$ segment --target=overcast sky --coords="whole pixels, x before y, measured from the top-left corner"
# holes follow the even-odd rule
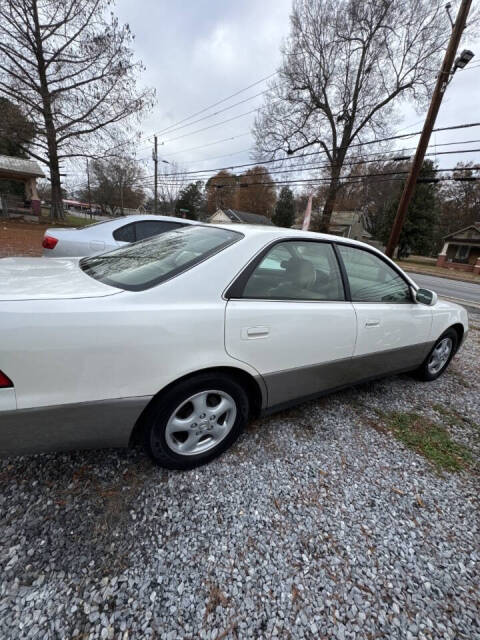
[[[232,2],[221,0],[182,0],[175,2],[164,0],[117,0],[116,13],[121,21],[129,23],[135,36],[135,52],[147,68],[139,83],[155,87],[157,92],[157,105],[143,123],[145,135],[153,134],[273,73],[281,61],[280,45],[288,33],[291,0],[243,0]],[[229,166],[251,161],[250,152],[253,142],[250,132],[254,113],[195,134],[200,129],[254,109],[262,100],[258,97],[223,113],[170,134],[159,134],[159,155],[169,161],[175,160],[190,169]],[[437,127],[466,122],[480,121],[480,67],[457,72],[448,89],[437,122]],[[432,143],[459,142],[459,146],[439,148],[439,151],[460,148],[480,148],[480,143],[468,145],[460,142],[473,139],[480,139],[480,127],[433,135]],[[417,114],[413,105],[403,108],[403,120],[397,128],[401,133],[421,129],[424,114]],[[211,110],[213,112],[256,94],[267,86],[263,82]],[[452,167],[457,160],[480,159],[480,152],[461,156],[437,156],[441,167]],[[151,157],[150,143],[142,142],[137,156],[147,159]],[[401,146],[412,147],[418,138],[408,138]],[[470,65],[480,62],[480,43],[476,43],[477,55]],[[475,45],[465,40],[460,48],[471,47],[475,52]],[[223,138],[235,138],[218,144]]]

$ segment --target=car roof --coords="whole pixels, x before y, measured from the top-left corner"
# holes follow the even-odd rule
[[[406,273],[392,260],[380,250],[373,246],[366,243],[342,236],[321,233],[296,229],[271,226],[262,225],[234,224],[225,223],[223,224],[214,224],[208,225],[237,231],[247,237],[259,237],[263,238],[267,241],[285,238],[294,238],[303,239],[322,240],[344,244],[366,249],[376,254],[393,267],[396,271],[400,271],[408,282],[416,288],[418,287],[412,278]]]
[[[302,238],[333,241],[351,244],[368,248],[380,253],[377,249],[365,243],[342,236],[321,233],[296,229],[263,225],[237,224],[232,224],[228,223],[220,224],[214,223],[209,226],[213,226],[238,231],[247,237],[256,236],[260,236],[273,239],[285,237]]]
[[[162,215],[150,214],[132,214],[134,215],[120,216],[106,220],[112,222],[122,222],[126,223],[138,221],[145,221],[152,220],[161,221],[176,222],[184,224],[199,224],[199,221],[191,220],[179,217]]]

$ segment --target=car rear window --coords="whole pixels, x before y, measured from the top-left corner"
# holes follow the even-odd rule
[[[101,255],[85,258],[80,261],[80,266],[86,274],[108,285],[127,290],[138,291],[150,288],[183,272],[229,246],[243,237],[242,233],[215,227],[189,225]]]

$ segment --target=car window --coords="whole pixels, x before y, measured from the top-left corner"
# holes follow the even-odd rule
[[[380,258],[365,250],[343,245],[338,245],[346,270],[349,282],[352,301],[357,302],[396,302],[400,303],[411,302],[411,293],[408,285],[400,275]]]
[[[328,243],[299,241],[278,243],[265,255],[250,276],[243,291],[243,297],[259,299],[292,300],[344,300],[344,294],[340,271],[332,246]]]
[[[146,221],[140,221],[135,223],[135,233],[136,241],[142,240],[169,231],[185,226],[177,222],[160,221],[152,220],[148,220]]]
[[[136,238],[135,231],[135,223],[130,223],[116,229],[112,234],[114,239],[118,241],[131,243],[135,242]]]
[[[134,291],[148,289],[187,270],[244,237],[240,232],[215,227],[187,225],[182,227],[107,253],[82,259],[79,265],[86,274],[106,284],[119,288]]]
[[[287,260],[288,260],[292,257],[292,253],[288,248],[286,242],[275,246],[265,257],[262,261],[261,266],[258,268],[265,269],[283,270],[282,263]]]

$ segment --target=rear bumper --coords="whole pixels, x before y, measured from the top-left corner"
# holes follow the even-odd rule
[[[0,456],[17,455],[64,450],[128,446],[130,437],[136,422],[151,399],[151,396],[144,396],[74,404],[53,406],[22,410],[0,411]]]

